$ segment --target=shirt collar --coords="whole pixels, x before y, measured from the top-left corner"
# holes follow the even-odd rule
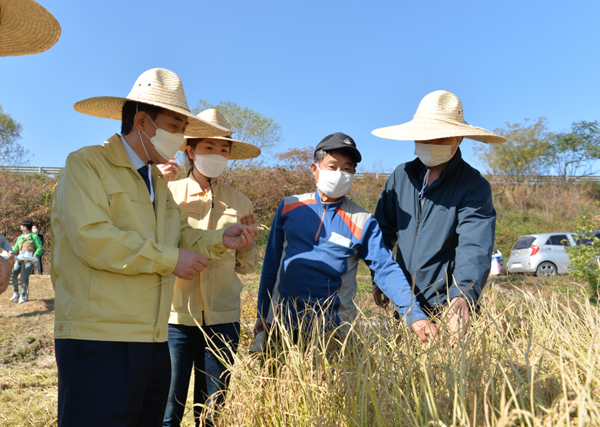
[[[203,190],[199,183],[197,181],[194,177],[193,174],[190,174],[187,179],[188,181],[188,191],[189,195],[193,196],[197,196],[201,195],[210,191],[208,187],[207,188]],[[212,187],[213,191],[215,190],[218,185],[219,181],[218,180],[214,183],[212,183]]]
[[[145,163],[135,152],[128,143],[123,136],[124,135],[119,135],[130,161],[136,170],[146,165],[146,161]]]

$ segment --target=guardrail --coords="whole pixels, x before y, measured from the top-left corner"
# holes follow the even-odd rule
[[[564,178],[560,176],[547,176],[517,177],[501,175],[484,175],[491,184],[515,184],[520,183],[533,185],[538,184],[560,184],[564,183]],[[55,176],[59,175],[63,168],[59,167],[18,166],[0,166],[0,171],[5,171],[17,174],[44,174],[50,176]],[[578,176],[569,178],[568,182],[572,183],[579,182],[593,182],[600,183],[600,176]],[[391,175],[390,173],[368,172],[366,173],[356,173],[355,178],[359,179],[367,175],[374,175],[376,179],[383,178],[387,179]]]
[[[390,173],[372,173],[368,172],[370,173],[357,173],[355,174],[355,178],[359,179],[362,178],[366,175],[374,175],[376,179],[381,178],[385,178],[387,179],[390,175]]]
[[[541,184],[553,184],[553,185],[566,183],[564,177],[560,176],[543,176],[521,177],[518,178],[513,176],[499,175],[484,175],[487,180],[492,184],[515,184],[519,183],[532,185]],[[600,183],[600,176],[575,176],[567,178],[567,182],[571,183],[584,182],[593,182]],[[356,173],[354,178],[362,178],[366,175],[374,175],[376,179],[379,178],[388,178],[391,173]]]
[[[492,184],[527,184],[532,185],[547,184],[556,185],[565,183],[565,178],[561,176],[542,176],[520,177],[496,175],[485,175],[486,179]],[[591,182],[600,183],[600,176],[574,176],[566,178],[568,183]]]
[[[0,171],[9,172],[15,174],[44,174],[50,176],[58,176],[63,169],[62,167],[55,167],[19,166],[0,166]]]

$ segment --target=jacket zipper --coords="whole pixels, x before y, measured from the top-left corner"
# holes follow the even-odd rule
[[[320,223],[318,230],[315,237],[315,241],[317,241],[323,222],[326,210],[326,208],[324,204],[323,207],[323,212]]]
[[[424,204],[424,199],[418,201],[418,214],[415,232],[413,240],[413,244],[411,250],[411,254],[409,260],[409,265],[407,266],[410,270],[412,267],[412,262],[414,250],[416,244],[416,240],[418,232],[422,214],[422,212]],[[416,273],[416,268],[415,271]]]

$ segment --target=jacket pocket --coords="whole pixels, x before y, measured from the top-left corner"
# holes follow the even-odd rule
[[[156,321],[157,311],[157,303],[160,299],[161,287],[156,275],[150,274],[139,274],[131,276],[116,275],[112,273],[91,269],[88,312],[91,321],[100,321],[104,323],[135,324],[151,324]]]
[[[215,226],[216,230],[228,227],[239,222],[239,215],[237,210],[231,208],[227,208],[221,212],[216,211],[212,217],[217,219]]]

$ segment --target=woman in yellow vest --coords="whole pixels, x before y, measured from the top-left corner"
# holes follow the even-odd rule
[[[236,352],[239,341],[240,313],[242,284],[237,275],[253,272],[258,264],[258,250],[253,244],[240,251],[228,250],[220,260],[211,261],[206,269],[192,280],[176,279],[169,325],[169,345],[172,367],[171,385],[163,425],[168,426],[179,426],[184,413],[192,367],[195,373],[194,404],[212,406],[222,404],[229,380],[229,375],[220,359],[224,358],[232,362],[232,352]],[[253,145],[225,137],[188,139],[185,149],[191,167],[186,179],[170,182],[169,187],[177,204],[187,213],[191,227],[209,230],[217,230],[238,222],[247,225],[256,223],[251,201],[242,193],[218,180],[228,161],[254,158],[260,154],[260,149]],[[231,125],[222,113],[214,109],[208,109],[197,115],[201,119],[231,129]],[[206,425],[211,425],[214,411],[207,411]],[[199,425],[200,406],[195,406],[196,425]]]

